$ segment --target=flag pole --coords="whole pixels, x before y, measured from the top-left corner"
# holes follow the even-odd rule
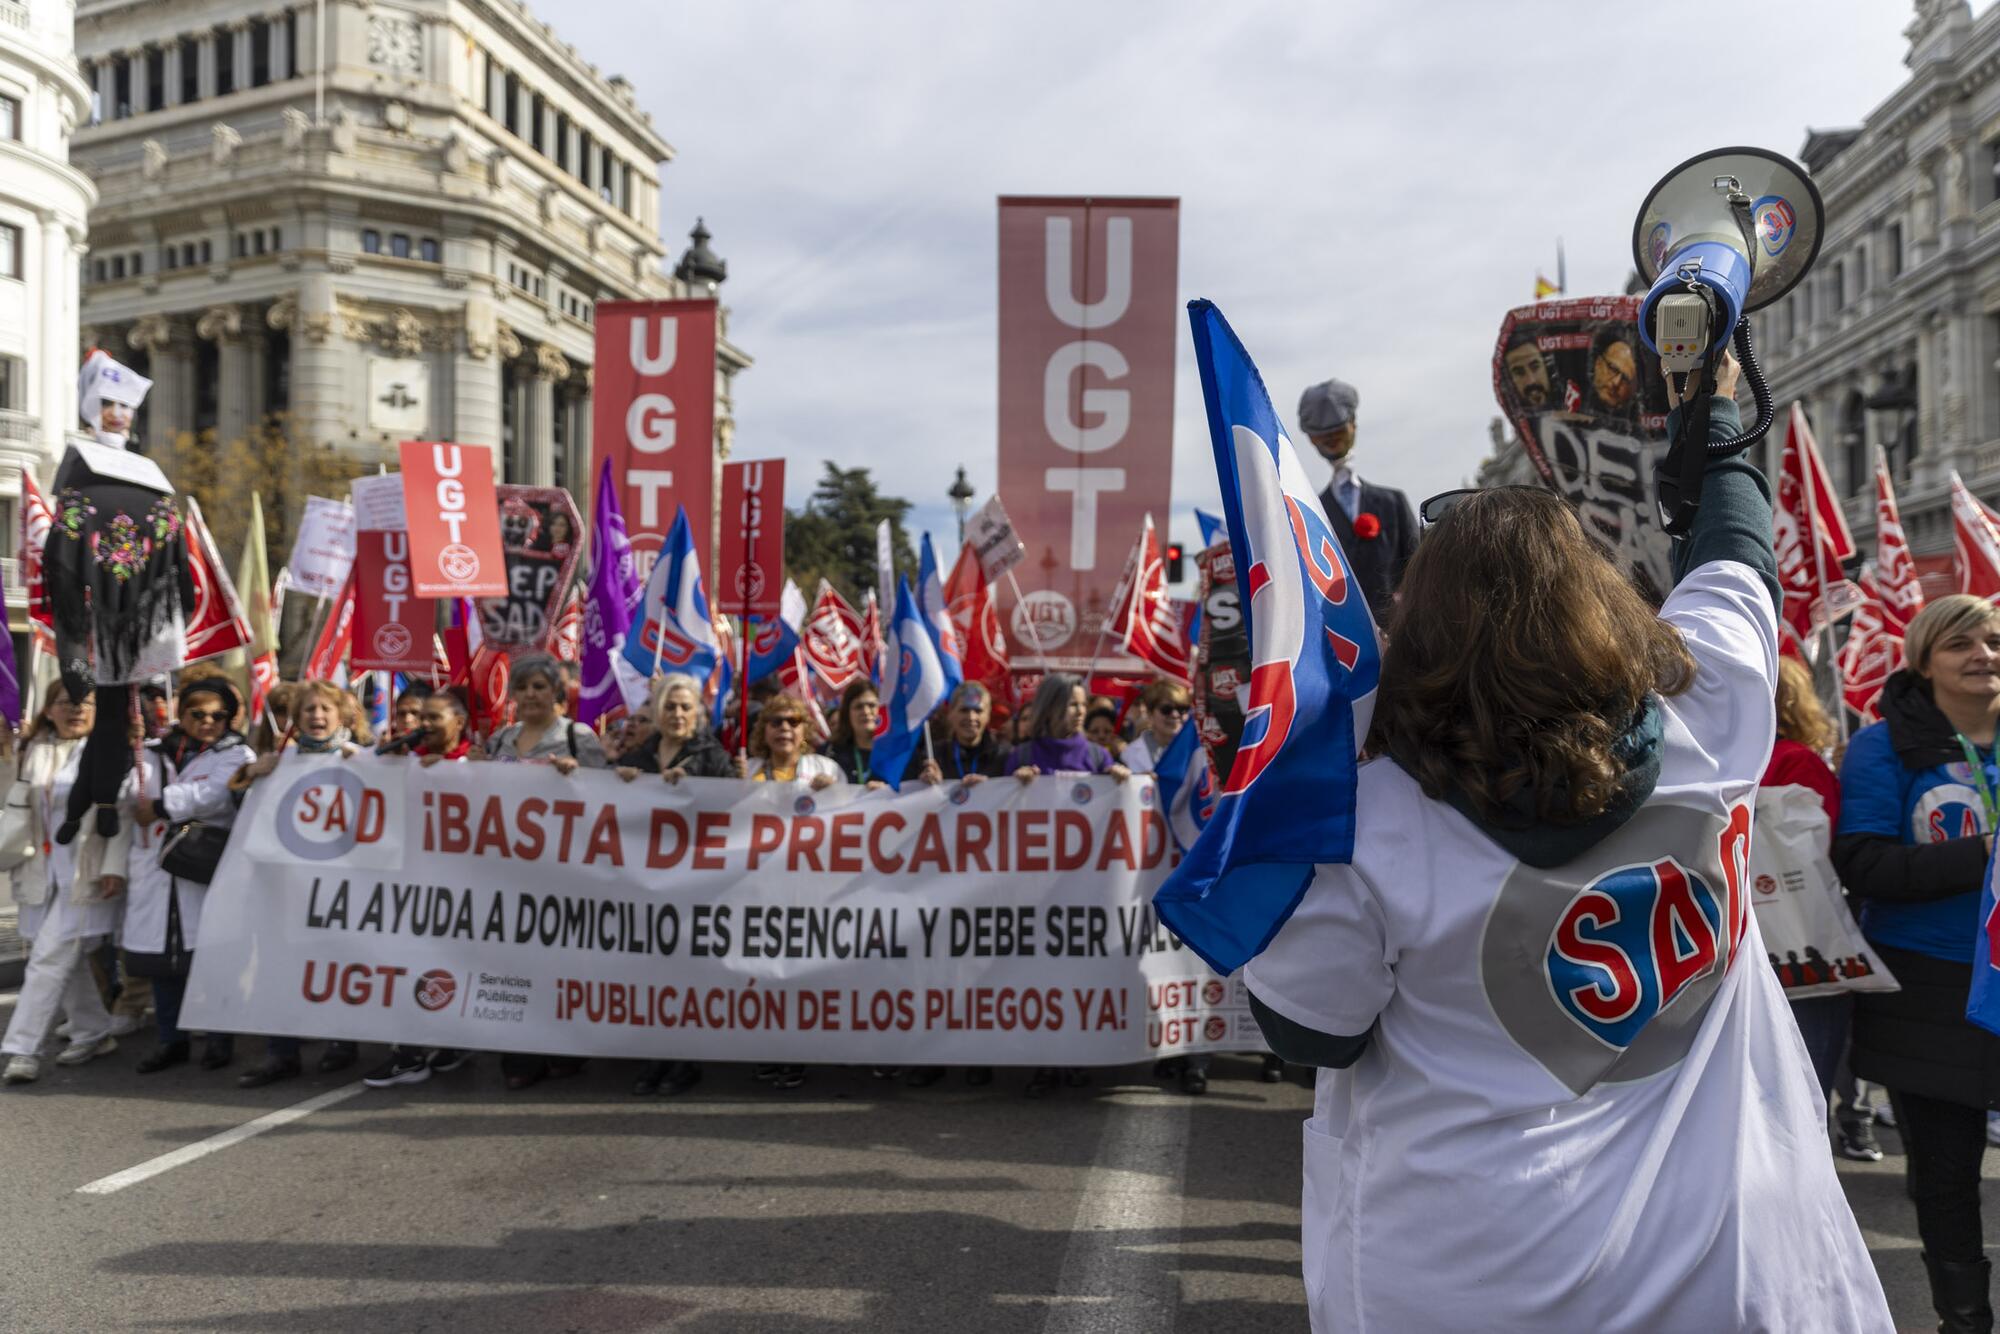
[[[318,598],[313,616],[309,619],[309,630],[306,640],[306,653],[300,664],[299,678],[302,682],[310,665],[310,660],[317,644],[317,637],[322,627],[322,621],[326,613],[329,599],[323,592]]]

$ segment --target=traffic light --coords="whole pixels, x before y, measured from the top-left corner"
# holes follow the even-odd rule
[[[1184,572],[1184,549],[1182,543],[1172,542],[1167,545],[1165,555],[1166,582],[1175,583],[1182,580]]]

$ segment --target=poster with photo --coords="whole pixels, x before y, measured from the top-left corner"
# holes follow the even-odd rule
[[[574,575],[581,544],[582,527],[579,512],[568,491],[561,488],[503,484],[497,487],[501,537],[509,592],[503,597],[482,599],[477,603],[485,643],[514,652],[550,648],[553,630]]]

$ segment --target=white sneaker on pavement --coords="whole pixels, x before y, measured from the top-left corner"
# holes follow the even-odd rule
[[[41,1062],[38,1057],[30,1055],[16,1055],[9,1059],[5,1067],[4,1072],[0,1072],[0,1080],[8,1084],[16,1084],[34,1082],[41,1076]]]
[[[109,1033],[113,1036],[119,1037],[128,1036],[138,1032],[142,1024],[141,1017],[128,1014],[114,1014],[111,1018]]]
[[[56,1064],[63,1066],[74,1066],[83,1064],[97,1057],[110,1054],[117,1050],[118,1044],[115,1037],[108,1034],[94,1042],[84,1043],[73,1043],[64,1049],[55,1059]]]
[[[54,1036],[61,1039],[68,1039],[71,1035],[71,1025],[69,1020],[66,1019],[57,1025],[54,1031]]]

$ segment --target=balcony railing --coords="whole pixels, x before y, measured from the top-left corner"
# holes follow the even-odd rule
[[[0,0],[0,24],[5,24],[25,30],[29,25],[29,16],[27,6],[17,0]]]
[[[25,606],[27,601],[27,590],[23,580],[19,561],[15,558],[0,557],[0,578],[5,582],[5,603],[9,606]]]
[[[0,443],[22,443],[31,444],[39,438],[41,424],[39,418],[27,412],[11,409],[0,409]]]

